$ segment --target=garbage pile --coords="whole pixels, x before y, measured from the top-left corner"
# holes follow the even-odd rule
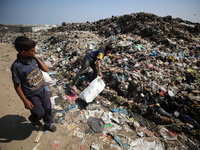
[[[102,19],[94,22],[80,23],[69,23],[63,22],[62,26],[58,28],[56,28],[60,31],[75,30],[87,31],[91,31],[102,36],[109,37],[113,35],[122,34],[126,34],[130,33],[142,36],[144,38],[148,38],[152,41],[163,44],[168,45],[172,45],[172,46],[176,45],[176,41],[178,43],[187,42],[191,42],[195,40],[194,38],[198,35],[200,31],[200,27],[199,23],[193,23],[189,21],[183,20],[180,18],[172,18],[172,16],[160,17],[153,14],[142,12],[140,13],[134,13],[121,16],[113,16],[110,18]],[[175,41],[171,40],[170,41],[171,38],[175,40]]]
[[[114,16],[91,23],[63,23],[62,26],[46,31],[42,31],[35,33],[23,33],[28,37],[36,41],[38,46],[38,52],[44,60],[49,69],[49,73],[50,79],[47,83],[46,89],[50,94],[53,107],[54,117],[54,122],[68,130],[68,134],[81,139],[80,145],[83,150],[84,143],[90,140],[90,148],[96,150],[113,148],[114,149],[199,149],[200,147],[200,84],[200,38],[199,36],[200,28],[199,24],[184,21],[179,18],[174,19],[169,16],[165,17],[159,17],[155,15],[147,13],[138,13],[118,17]],[[104,89],[91,103],[87,103],[83,100],[79,98],[80,93],[89,86],[87,82],[92,73],[91,69],[86,70],[82,75],[77,85],[79,93],[75,94],[70,93],[69,86],[76,74],[80,68],[84,55],[91,51],[105,48],[107,43],[111,43],[114,47],[113,54],[121,56],[121,59],[111,59],[105,56],[101,62],[101,68],[105,85]],[[4,33],[0,33],[1,42],[13,42],[15,38],[22,34]],[[92,142],[88,137],[92,134]]]

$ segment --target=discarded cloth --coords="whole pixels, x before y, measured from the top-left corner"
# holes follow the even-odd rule
[[[97,133],[102,131],[103,130],[105,125],[102,119],[94,118],[89,117],[91,118],[87,119],[87,123],[93,131]]]
[[[76,99],[77,95],[76,93],[74,94],[65,95],[66,98],[72,102]]]

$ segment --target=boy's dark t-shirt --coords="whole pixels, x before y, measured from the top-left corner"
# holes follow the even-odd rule
[[[25,96],[28,97],[35,95],[42,91],[45,87],[45,83],[43,77],[42,72],[41,72],[37,62],[34,58],[31,58],[26,61],[23,60],[19,58],[19,57],[17,54],[17,58],[14,62],[11,67],[12,77],[13,83],[20,84],[21,84],[21,88]]]
[[[95,63],[97,59],[102,59],[105,55],[106,57],[106,52],[103,50],[96,50],[98,51],[93,51],[85,55],[85,58],[89,60],[91,63]]]

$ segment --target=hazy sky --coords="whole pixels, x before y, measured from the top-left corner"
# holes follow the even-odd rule
[[[62,24],[62,22],[72,23],[73,22],[84,22],[89,21],[91,22],[111,17],[112,15],[117,16],[121,16],[125,14],[128,14],[140,12],[145,12],[154,14],[162,17],[170,15],[174,18],[180,17],[184,20],[188,20],[194,22],[200,23],[200,0],[0,0],[0,24]]]

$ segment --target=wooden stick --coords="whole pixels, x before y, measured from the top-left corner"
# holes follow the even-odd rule
[[[42,127],[41,127],[34,142],[34,143],[38,143],[40,139],[43,132]]]

